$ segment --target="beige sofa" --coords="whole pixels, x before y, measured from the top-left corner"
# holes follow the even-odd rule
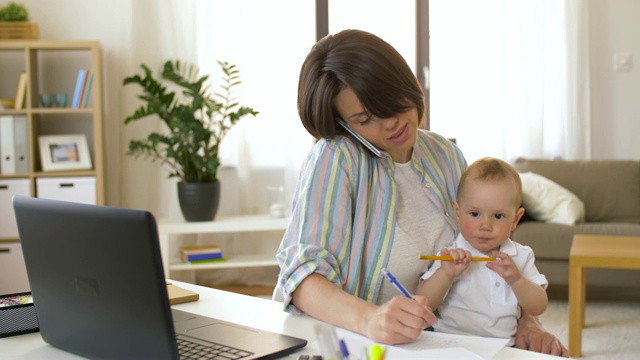
[[[521,174],[534,173],[552,181],[576,195],[584,205],[584,221],[571,225],[540,221],[525,215],[512,235],[513,240],[532,247],[536,255],[536,263],[539,269],[549,280],[549,295],[553,298],[567,298],[569,252],[574,234],[599,234],[633,236],[640,236],[640,161],[611,160],[607,161],[573,161],[530,159],[518,158],[513,165]],[[640,299],[640,271],[599,269],[587,269],[587,299],[622,299],[635,300]]]

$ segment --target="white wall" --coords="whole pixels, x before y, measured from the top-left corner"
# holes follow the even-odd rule
[[[132,109],[133,93],[122,86],[122,79],[138,71],[138,65],[132,54],[141,52],[141,48],[154,48],[154,42],[163,37],[161,33],[153,34],[147,39],[135,42],[131,38],[133,0],[58,0],[54,1],[22,0],[23,4],[30,10],[31,18],[40,25],[40,38],[44,40],[99,40],[103,46],[105,130],[107,187],[107,203],[111,205],[155,209],[162,206],[156,202],[154,194],[164,190],[153,184],[158,176],[164,176],[156,164],[146,161],[133,162],[125,155],[128,133],[135,130],[123,127],[123,119]],[[640,159],[640,147],[635,139],[640,132],[640,71],[640,0],[590,0],[591,24],[591,59],[592,135],[592,158],[597,159]],[[617,72],[613,70],[613,55],[618,52],[630,52],[634,58],[633,69],[628,72]]]
[[[590,0],[591,75],[592,159],[640,159],[640,144],[637,139],[640,132],[640,0]],[[628,71],[614,71],[614,57],[616,53],[630,53],[633,58],[632,70]]]
[[[28,8],[31,21],[38,23],[40,40],[97,40],[102,44],[103,60],[104,127],[106,163],[107,205],[120,205],[121,182],[132,181],[120,172],[125,145],[121,139],[121,132],[125,112],[122,110],[123,94],[122,79],[133,72],[128,64],[132,46],[128,38],[131,27],[131,0],[96,0],[92,1],[70,0],[43,1],[39,0],[23,0],[19,2]]]

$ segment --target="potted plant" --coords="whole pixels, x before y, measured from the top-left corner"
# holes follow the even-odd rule
[[[0,9],[0,21],[15,22],[24,22],[28,21],[29,14],[27,8],[22,4],[16,4],[15,2],[11,2]]]
[[[18,39],[38,39],[38,27],[36,23],[30,23],[28,9],[22,4],[18,4],[14,2],[11,2],[5,6],[0,7],[0,40],[5,39],[17,40]]]
[[[259,113],[252,108],[239,105],[233,97],[233,89],[242,82],[239,79],[239,72],[234,65],[218,61],[223,71],[221,91],[211,94],[207,85],[208,75],[200,76],[198,68],[194,65],[176,61],[165,61],[161,75],[161,80],[156,80],[148,66],[142,63],[143,75],[134,75],[124,79],[123,85],[138,84],[142,89],[142,93],[137,97],[146,103],[125,119],[124,124],[152,116],[162,121],[166,126],[166,133],[152,132],[144,139],[130,141],[127,154],[136,157],[143,156],[167,166],[170,170],[169,177],[179,177],[178,192],[182,213],[187,221],[208,221],[214,218],[219,203],[220,185],[217,172],[220,162],[218,152],[220,143],[232,127],[241,119],[247,115],[255,116]],[[171,85],[172,91],[165,84]]]

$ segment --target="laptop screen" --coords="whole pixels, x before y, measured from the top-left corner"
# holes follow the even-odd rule
[[[22,249],[41,334],[46,342],[61,349],[91,358],[132,359],[178,359],[177,336],[184,340],[198,340],[201,344],[220,343],[221,338],[227,341],[223,344],[242,350],[250,358],[283,355],[305,346],[306,340],[265,331],[170,309],[155,220],[152,214],[146,211],[91,205],[14,195],[13,202]]]

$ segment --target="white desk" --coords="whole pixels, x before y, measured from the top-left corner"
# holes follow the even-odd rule
[[[178,309],[208,316],[215,316],[221,319],[274,332],[283,333],[307,339],[310,345],[314,345],[315,339],[313,324],[320,322],[307,316],[293,316],[283,312],[281,303],[260,298],[243,295],[176,281],[170,281],[175,284],[199,293],[201,297],[199,301],[172,306]],[[39,333],[28,334],[4,338],[0,338],[0,356],[3,360],[22,359],[81,359],[76,355],[62,351],[47,344],[43,341]],[[494,359],[499,360],[537,359],[541,360],[560,359],[556,357],[510,348],[503,348]],[[290,355],[284,359],[296,359],[297,356]]]

